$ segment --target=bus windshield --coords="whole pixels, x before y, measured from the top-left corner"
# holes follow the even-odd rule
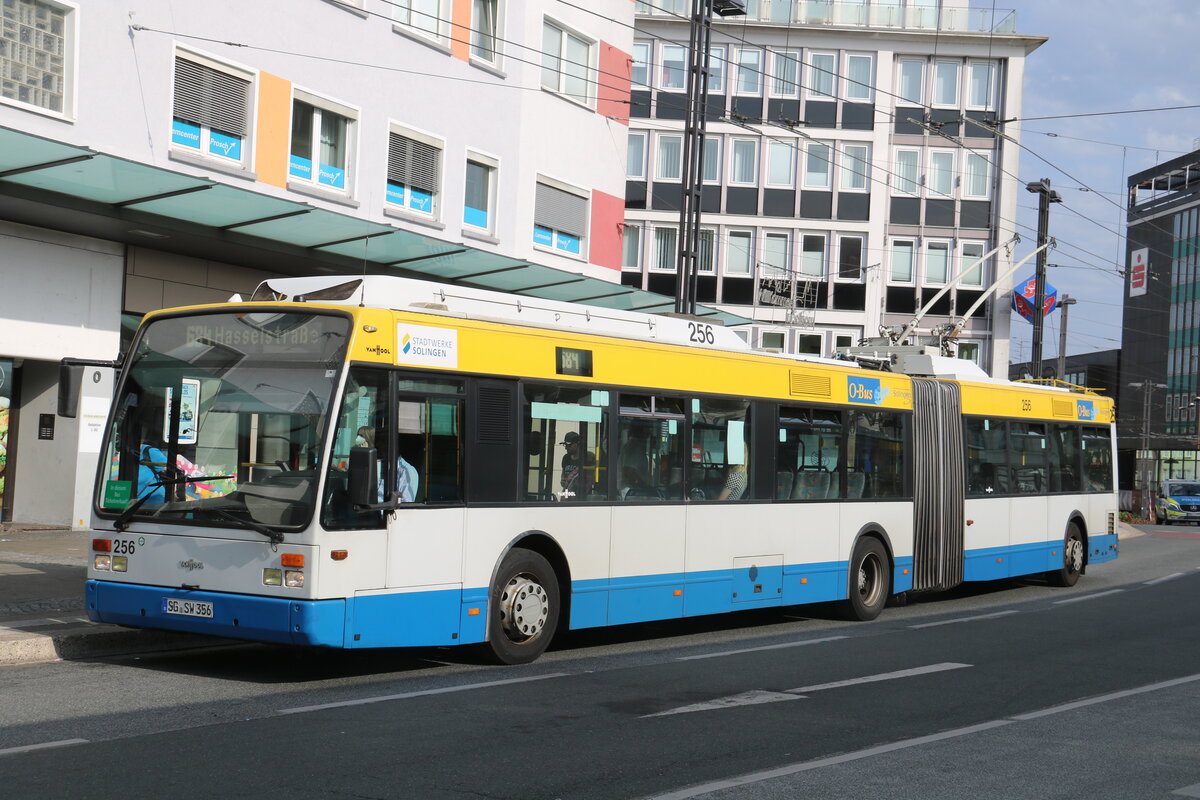
[[[115,398],[96,503],[102,514],[118,514],[118,529],[132,520],[247,527],[272,534],[275,528],[298,528],[308,523],[314,506],[323,436],[348,341],[350,320],[342,315],[302,312],[251,312],[237,311],[166,317],[147,322],[130,352],[126,376]]]

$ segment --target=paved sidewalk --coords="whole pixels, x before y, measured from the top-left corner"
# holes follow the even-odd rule
[[[231,640],[167,631],[131,629],[88,621],[85,605],[84,589],[92,532],[42,526],[0,523],[0,666],[25,663],[221,645],[228,645]],[[1122,539],[1145,534],[1133,526],[1120,522],[1119,535]]]
[[[175,632],[138,630],[88,621],[85,605],[84,589],[92,532],[45,526],[8,523],[0,525],[0,666],[63,659],[82,658],[188,647],[209,646],[227,641]]]

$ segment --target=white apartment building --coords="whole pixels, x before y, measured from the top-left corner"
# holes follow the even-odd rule
[[[152,309],[227,299],[274,275],[388,273],[625,308],[668,308],[671,303],[619,285],[633,13],[629,0],[577,5],[543,0],[206,0],[186,4],[159,0],[5,0],[0,10],[0,424],[0,520],[82,525],[87,517],[102,423],[111,396],[112,370],[88,370],[79,420],[55,417],[59,358],[116,359],[136,318]]]
[[[1024,60],[1046,38],[1017,34],[1015,11],[970,6],[966,0],[747,0],[747,16],[715,17],[711,39],[697,300],[756,319],[750,336],[754,345],[825,356],[891,325],[904,325],[947,284],[963,276],[933,307],[922,328],[961,316],[1013,262],[1005,250],[983,261],[982,257],[1017,234],[1016,206],[1025,189],[1017,179],[1019,129],[1008,120],[1020,117]],[[690,0],[647,0],[637,3],[622,282],[629,286],[674,295],[688,60]],[[1007,376],[1010,292],[1001,290],[966,326],[959,338],[959,356],[974,360],[994,375]],[[1001,123],[1002,137],[988,126]]]

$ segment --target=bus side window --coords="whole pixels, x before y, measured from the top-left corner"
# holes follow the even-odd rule
[[[585,387],[527,384],[525,388],[525,458],[523,488],[525,500],[539,502],[581,502],[607,500],[609,491],[607,441],[609,392]]]
[[[427,380],[402,377],[398,381],[399,397],[397,405],[397,448],[395,486],[401,504],[442,504],[463,502],[463,429],[465,384],[459,380]]]
[[[381,500],[386,497],[389,451],[391,441],[392,421],[386,411],[389,376],[386,371],[366,368],[353,368],[349,374],[334,433],[321,518],[326,529],[384,528],[384,516],[382,511],[358,512],[349,502],[347,488],[349,454],[352,447],[374,447],[380,460],[379,469]]]

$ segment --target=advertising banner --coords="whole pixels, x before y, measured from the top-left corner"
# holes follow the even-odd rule
[[[8,437],[10,414],[10,407],[12,403],[13,375],[13,367],[11,359],[0,359],[0,521],[4,521],[3,514],[7,467]]]

